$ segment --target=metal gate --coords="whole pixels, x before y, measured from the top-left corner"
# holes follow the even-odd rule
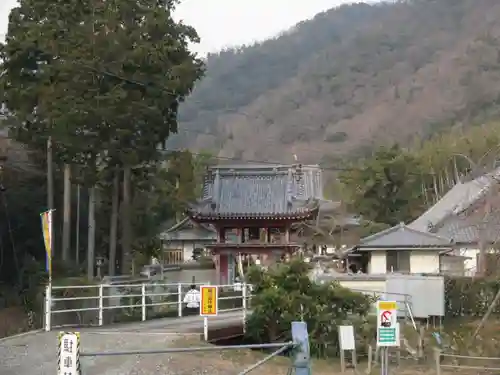
[[[78,334],[74,334],[73,339],[70,332],[66,334],[62,333],[60,337],[58,365],[58,374],[63,375],[101,375],[94,372],[87,372],[80,360],[82,358],[89,358],[123,356],[144,356],[158,354],[189,353],[249,349],[276,349],[274,351],[261,360],[248,367],[239,373],[239,375],[244,375],[251,372],[275,357],[291,349],[291,356],[292,360],[290,366],[289,374],[302,375],[311,375],[309,340],[306,322],[292,322],[291,330],[292,336],[292,342],[260,344],[225,346],[209,346],[174,348],[160,348],[156,350],[138,350],[116,351],[87,352],[80,349],[80,338]]]

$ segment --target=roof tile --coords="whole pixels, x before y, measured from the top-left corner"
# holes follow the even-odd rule
[[[195,216],[240,217],[267,217],[275,215],[282,215],[305,214],[315,208],[314,201],[323,200],[322,179],[322,173],[318,165],[307,165],[299,167],[288,165],[248,165],[244,166],[219,166],[211,168],[205,180],[201,202],[191,207],[191,214]]]

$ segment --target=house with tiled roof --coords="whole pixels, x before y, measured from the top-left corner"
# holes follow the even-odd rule
[[[360,272],[371,275],[381,275],[389,273],[422,274],[429,274],[450,273],[459,274],[463,273],[463,257],[454,257],[452,253],[455,245],[451,239],[434,234],[414,229],[401,222],[400,224],[364,238],[358,244],[348,251],[346,258],[348,264],[346,265],[353,273]]]
[[[410,228],[448,238],[455,243],[455,253],[466,257],[465,267],[469,274],[473,274],[477,267],[477,258],[481,241],[486,247],[493,247],[500,239],[500,198],[499,194],[500,168],[497,168],[491,172],[478,177],[464,181],[460,181],[434,205],[418,218],[408,225]]]
[[[347,261],[366,274],[379,274],[392,272],[411,273],[430,273],[473,274],[476,269],[480,241],[491,247],[500,239],[500,196],[498,192],[500,177],[500,167],[490,173],[481,176],[460,181],[437,202],[419,217],[408,225],[403,223],[362,239],[359,244],[350,250],[347,255]]]
[[[197,223],[192,220],[188,217],[186,217],[173,225],[170,223],[165,225],[165,229],[161,230],[158,236],[161,242],[162,256],[162,260],[164,264],[179,264],[189,262],[194,260],[202,253],[206,250],[206,246],[215,242],[217,238],[215,229],[211,226]]]
[[[321,204],[327,202],[323,196],[323,178],[321,169],[316,165],[302,165],[246,164],[244,165],[224,165],[212,167],[208,170],[204,183],[202,197],[187,210],[187,214],[194,222],[213,226],[217,234],[217,243],[207,246],[213,252],[220,283],[231,282],[234,278],[235,263],[237,258],[243,256],[257,256],[264,262],[271,262],[278,257],[292,254],[300,248],[300,244],[290,241],[291,225],[307,220],[313,220],[317,217]],[[233,235],[230,239],[230,231]]]

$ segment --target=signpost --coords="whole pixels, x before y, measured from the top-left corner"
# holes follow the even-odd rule
[[[218,286],[205,285],[200,287],[201,298],[200,309],[200,314],[204,319],[204,338],[206,342],[208,339],[208,316],[217,316],[218,312]]]
[[[351,351],[351,355],[353,368],[356,368],[357,364],[355,342],[354,328],[351,324],[350,326],[338,326],[339,332],[340,355],[341,367],[341,372],[344,373],[346,369],[345,351]]]
[[[58,351],[58,375],[81,375],[80,366],[80,337],[79,332],[60,332],[58,338],[59,336]]]
[[[398,346],[400,345],[399,330],[399,325],[397,321],[397,302],[393,301],[377,301],[377,349],[380,349],[381,357],[381,375],[388,375],[388,348]]]

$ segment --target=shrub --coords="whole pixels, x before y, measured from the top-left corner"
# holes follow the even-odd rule
[[[249,271],[249,280],[254,288],[252,303],[252,312],[247,323],[247,333],[250,339],[259,343],[291,340],[290,326],[292,321],[303,320],[307,322],[311,344],[312,354],[331,357],[338,354],[338,336],[337,325],[352,324],[355,320],[358,325],[363,325],[366,320],[372,301],[369,297],[342,287],[338,283],[316,284],[308,276],[309,268],[307,264],[300,261],[295,261],[289,264],[282,264],[268,271],[264,271],[254,268]]]
[[[462,317],[466,316],[473,317],[482,317],[486,312],[493,300],[500,287],[500,280],[482,278],[460,277],[447,277],[445,280],[445,316],[449,318],[452,317]],[[500,314],[500,304],[496,305],[492,314]]]

